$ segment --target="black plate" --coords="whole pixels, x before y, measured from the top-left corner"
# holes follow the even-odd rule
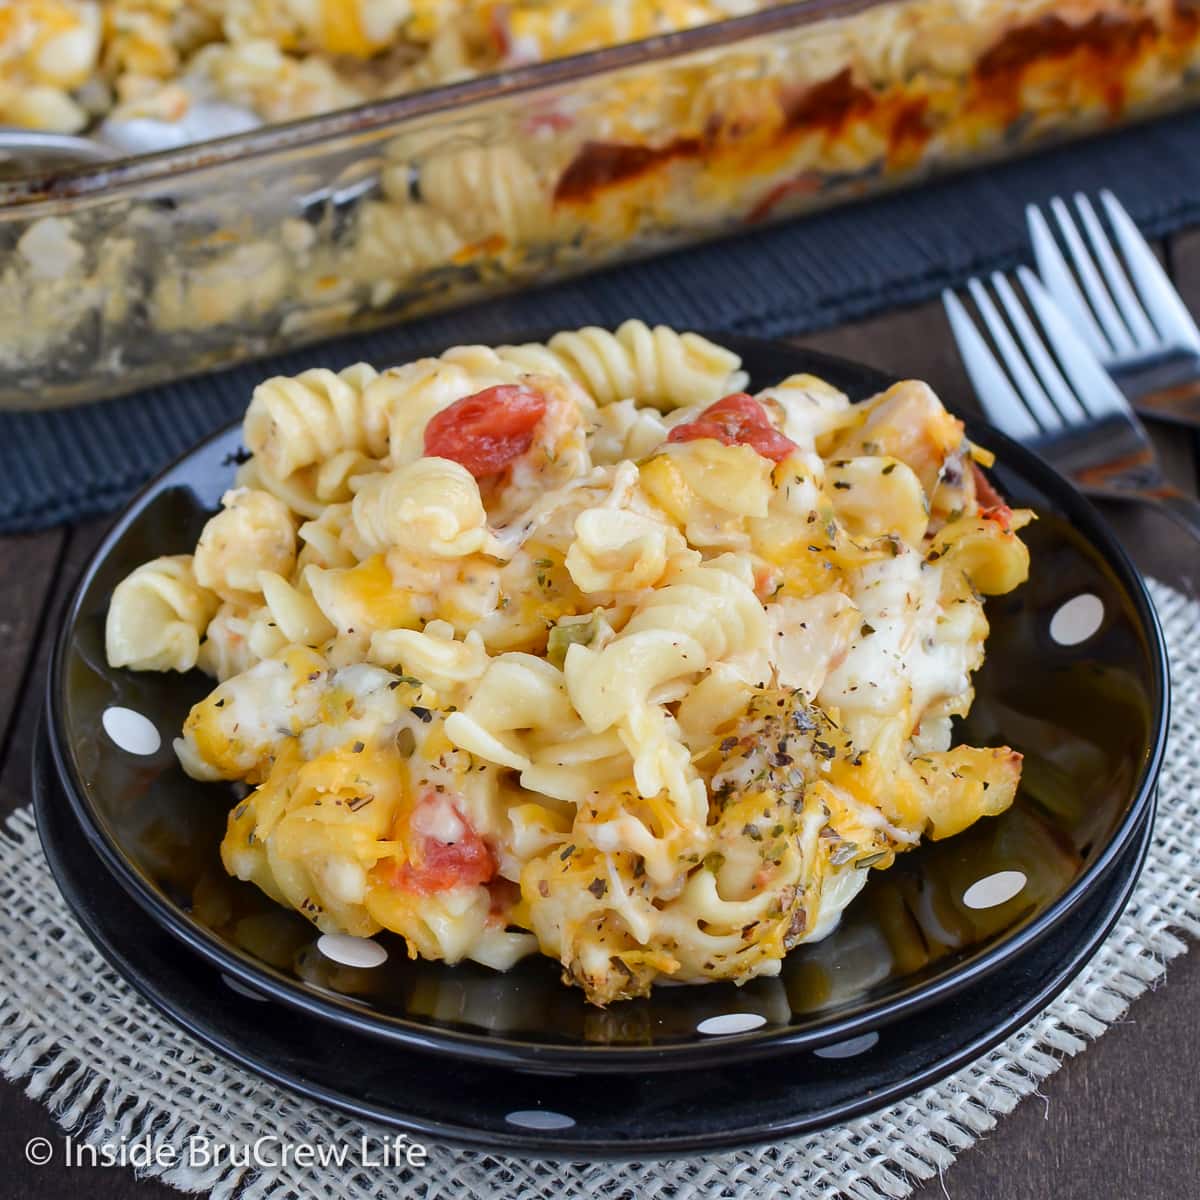
[[[169,747],[190,705],[212,686],[204,677],[112,671],[103,660],[103,622],[111,587],[135,565],[158,554],[188,552],[233,474],[240,436],[235,426],[212,437],[157,479],[130,505],[85,571],[57,642],[48,695],[49,735],[61,777],[85,834],[112,872],[156,921],[229,974],[309,1014],[400,1044],[482,1062],[589,1071],[658,1070],[706,1066],[854,1037],[947,997],[1038,942],[1104,880],[1138,828],[1153,789],[1164,743],[1168,702],[1165,651],[1154,610],[1139,576],[1093,508],[1044,462],[989,427],[968,420],[969,434],[998,453],[995,479],[1013,503],[1036,508],[1040,519],[1024,533],[1034,560],[1031,581],[1011,595],[990,600],[988,660],[976,677],[977,701],[958,738],[976,744],[1009,743],[1026,754],[1024,781],[1014,808],[946,842],[924,846],[873,878],[833,936],[791,953],[779,978],[734,985],[659,988],[651,998],[597,1010],[560,983],[556,964],[534,957],[501,977],[482,967],[407,961],[398,938],[379,935],[391,952],[387,965],[372,971],[346,969],[321,958],[311,925],[224,874],[216,853],[232,798],[226,789],[188,780]],[[757,387],[802,370],[822,375],[857,399],[890,382],[861,367],[783,344],[722,337],[742,355]],[[114,704],[151,716],[164,740],[158,753],[142,758],[121,751],[102,733],[101,714]],[[1105,614],[1100,629],[1077,646],[1059,646],[1048,633],[1053,614],[1080,592],[1099,597]],[[979,878],[1010,868],[1024,872],[1028,883],[1016,898],[990,910],[971,910],[961,897]],[[700,1023],[734,1013],[763,1023],[751,1032],[705,1037]]]
[[[109,877],[74,820],[43,741],[35,765],[34,804],[42,843],[58,886],[86,932],[112,966],[158,1009],[193,1036],[255,1074],[323,1103],[436,1143],[451,1142],[494,1152],[581,1158],[615,1158],[714,1151],[811,1132],[880,1108],[930,1085],[991,1048],[1048,1004],[1083,966],[1112,926],[1128,898],[1149,845],[1154,805],[1152,800],[1112,873],[1038,945],[944,1001],[836,1048],[845,1057],[831,1058],[803,1052],[784,1053],[752,1066],[726,1066],[705,1072],[701,1088],[690,1073],[616,1075],[604,1081],[504,1070],[463,1061],[447,1062],[395,1047],[381,1056],[377,1039],[328,1026],[317,1033],[306,1015],[231,988],[213,967],[168,935]],[[557,1130],[514,1124],[538,1113],[543,1123],[559,1117]]]

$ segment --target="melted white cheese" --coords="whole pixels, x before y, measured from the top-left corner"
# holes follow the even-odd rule
[[[411,826],[414,832],[445,844],[452,844],[462,840],[466,833],[466,825],[448,797],[435,793],[432,798],[418,805],[414,811]]]

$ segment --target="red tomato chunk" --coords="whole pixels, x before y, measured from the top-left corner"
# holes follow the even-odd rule
[[[498,473],[527,451],[532,444],[534,432],[546,409],[546,398],[538,392],[522,384],[494,386],[458,400],[432,418],[426,427],[424,443],[426,455],[449,459],[462,464],[477,480]]]
[[[972,470],[975,486],[976,499],[981,508],[987,508],[1001,506],[1005,504],[1004,498],[993,485],[978,464],[972,460]]]
[[[712,438],[726,445],[746,445],[764,457],[777,463],[782,461],[796,449],[796,444],[775,429],[762,405],[747,393],[738,393],[723,398],[706,409],[692,421],[675,427],[668,436],[668,442],[677,443],[707,438]]]
[[[414,830],[412,838],[414,860],[398,865],[393,880],[394,886],[419,895],[427,895],[463,885],[477,885],[489,882],[496,875],[497,863],[491,850],[472,826],[455,809],[455,815],[463,830],[457,840],[448,843]],[[421,803],[427,805],[432,802],[427,798]]]
[[[977,463],[972,462],[972,466],[977,502],[980,506],[979,515],[983,520],[990,520],[998,524],[1006,534],[1011,532],[1012,510],[998,491],[992,484]]]
[[[979,514],[982,519],[994,522],[1007,534],[1012,532],[1011,527],[1013,513],[1011,508],[1005,504],[1000,504],[981,509]]]

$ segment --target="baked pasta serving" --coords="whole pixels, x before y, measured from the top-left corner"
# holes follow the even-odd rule
[[[401,934],[412,956],[505,967],[534,950],[554,958],[594,1004],[646,994],[655,981],[744,980],[777,973],[790,947],[826,936],[869,876],[926,836],[944,839],[1013,802],[1022,760],[1012,749],[952,745],[951,720],[968,712],[988,630],[981,596],[1007,592],[1027,578],[1028,552],[1017,533],[1032,515],[1006,506],[979,469],[990,461],[923,382],[905,381],[860,404],[809,374],[748,395],[737,355],[697,335],[629,321],[614,332],[588,327],[538,344],[463,347],[378,373],[366,364],[267,380],[256,389],[243,423],[249,458],[192,552],[142,564],[114,589],[106,623],[109,664],[145,670],[204,670],[220,682],[190,713],[175,749],[192,777],[244,783],[220,850],[226,869],[331,932]]]

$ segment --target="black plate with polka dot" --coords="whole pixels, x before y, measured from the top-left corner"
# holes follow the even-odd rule
[[[690,1072],[613,1074],[601,1080],[566,1073],[509,1069],[462,1060],[446,1062],[398,1046],[381,1055],[378,1039],[346,1030],[315,1030],[311,1018],[235,980],[173,938],[116,884],[78,830],[44,741],[38,746],[34,793],[38,826],[52,871],[82,926],[110,964],[157,1008],[197,1039],[254,1073],[322,1103],[412,1135],[430,1148],[431,1170],[436,1168],[438,1144],[447,1143],[518,1155],[587,1158],[625,1158],[701,1152],[771,1141],[832,1126],[915,1093],[986,1052],[1046,1007],[1090,957],[1128,900],[1149,843],[1153,801],[1109,875],[1044,939],[946,999],[873,1030],[810,1050],[773,1056],[761,1062],[710,1067],[698,1077]]]
[[[241,447],[237,427],[222,431],[177,462],[133,501],[86,569],[60,632],[48,689],[48,741],[66,796],[87,839],[110,871],[159,926],[236,981],[316,1021],[456,1061],[577,1072],[664,1071],[713,1066],[870,1036],[980,981],[1048,936],[1106,881],[1143,822],[1160,765],[1168,708],[1165,651],[1154,611],[1141,579],[1093,508],[1044,462],[989,427],[968,419],[969,436],[998,454],[993,478],[1012,504],[1033,507],[1040,518],[1023,533],[1033,556],[1030,582],[986,606],[992,630],[972,712],[956,736],[975,745],[1010,744],[1026,755],[1022,785],[1012,809],[944,842],[924,846],[873,877],[831,937],[791,953],[778,977],[749,983],[657,988],[651,997],[596,1010],[561,982],[556,964],[534,957],[501,975],[482,967],[410,961],[399,938],[320,938],[312,925],[224,873],[216,853],[233,795],[222,786],[198,784],[182,774],[170,746],[189,708],[212,685],[205,677],[110,670],[102,653],[104,616],[112,588],[134,565],[160,554],[187,553],[233,475]],[[756,388],[798,372],[816,373],[861,400],[891,382],[874,371],[787,345],[715,335],[741,353]]]

